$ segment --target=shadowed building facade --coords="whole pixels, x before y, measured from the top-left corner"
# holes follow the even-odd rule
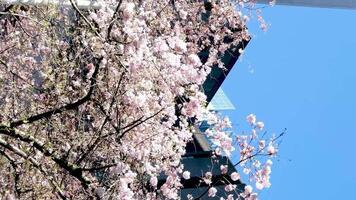
[[[187,144],[186,153],[183,157],[182,162],[184,169],[190,172],[190,179],[181,181],[183,187],[180,192],[181,199],[186,200],[188,193],[192,195],[194,199],[220,199],[220,197],[226,198],[228,194],[235,194],[234,197],[237,198],[236,193],[243,192],[245,184],[239,181],[232,181],[229,175],[236,170],[233,164],[228,157],[222,156],[212,159],[212,154],[211,143],[205,136],[204,131],[209,128],[208,124],[204,122],[197,127],[197,131],[193,136],[193,141]],[[212,70],[207,79],[204,83],[202,89],[207,97],[208,104],[208,109],[213,110],[221,110],[234,108],[219,88],[230,71],[240,56],[239,49],[244,49],[249,41],[243,41],[236,47],[229,50],[230,52],[224,54],[222,60],[225,64],[226,70],[223,70],[217,66],[213,66]],[[334,1],[328,0],[277,0],[277,4],[284,5],[301,6],[320,7],[339,8],[356,9],[356,0],[338,0]],[[212,173],[212,184],[217,190],[216,197],[212,198],[208,198],[208,192],[209,186],[202,180],[203,174],[209,171]],[[226,192],[224,188],[229,183],[234,184],[237,186],[236,190],[232,192]],[[203,63],[206,60],[208,51],[202,51],[199,55]],[[222,174],[220,168],[221,165],[228,165],[228,171],[226,174]],[[159,186],[165,183],[166,177],[162,175],[159,178]],[[258,3],[268,3],[272,0],[257,0]]]
[[[217,190],[216,197],[211,199],[220,199],[221,196],[225,198],[230,194],[234,194],[236,199],[236,193],[242,192],[245,185],[238,180],[236,181],[231,180],[230,175],[232,172],[236,172],[236,170],[229,158],[225,156],[219,156],[212,160],[212,152],[211,143],[204,134],[204,131],[210,127],[206,122],[202,122],[197,128],[197,132],[193,136],[193,140],[187,144],[186,153],[183,157],[182,162],[184,169],[190,172],[191,179],[187,180],[182,179],[183,187],[180,192],[181,199],[188,199],[186,195],[191,194],[194,199],[207,199],[209,186],[202,179],[205,173],[209,171],[212,173],[212,184]],[[202,89],[207,97],[208,104],[208,109],[216,111],[235,109],[220,87],[226,77],[240,56],[239,49],[244,49],[249,41],[243,41],[237,46],[228,50],[223,56],[222,60],[226,67],[225,71],[217,66],[213,66],[211,72],[203,85]],[[226,192],[224,188],[228,184],[233,184],[237,186],[236,190],[231,192]],[[220,168],[221,165],[228,165],[228,170],[226,174],[222,174]],[[202,61],[206,60],[207,53],[203,51],[199,54]],[[160,176],[158,185],[162,185],[165,181],[165,176]]]
[[[181,199],[187,199],[187,195],[191,194],[194,199],[208,199],[208,192],[209,186],[202,181],[202,178],[205,172],[210,171],[213,173],[212,182],[217,191],[215,199],[222,197],[226,198],[228,194],[234,194],[234,192],[230,193],[226,192],[224,189],[227,183],[237,184],[236,192],[242,192],[245,185],[239,181],[232,181],[229,175],[236,170],[229,158],[225,156],[221,156],[214,160],[211,158],[212,154],[211,144],[203,132],[210,126],[203,122],[199,127],[199,131],[193,135],[193,141],[189,143],[186,148],[186,153],[183,158],[182,161],[185,170],[190,171],[192,177],[188,180],[182,180],[183,187],[181,191]],[[237,48],[231,49],[229,53],[225,53],[222,59],[227,69],[223,70],[215,65],[204,84],[202,88],[207,97],[207,101],[211,104],[207,107],[211,110],[228,109],[233,107],[233,106],[219,89],[224,80],[236,62],[240,54],[238,49],[244,49],[248,43],[248,41],[242,41]],[[277,0],[276,5],[304,6],[311,7],[333,8],[356,9],[356,0]],[[228,172],[225,174],[221,174],[220,165],[228,165]],[[257,0],[256,3],[268,4],[272,0]],[[204,62],[206,54],[203,50],[200,54],[200,59]],[[164,183],[166,177],[162,176],[160,178],[160,184]],[[213,97],[217,94],[216,99]]]

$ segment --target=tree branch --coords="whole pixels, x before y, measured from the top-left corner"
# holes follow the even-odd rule
[[[19,188],[19,183],[20,175],[18,171],[17,170],[17,165],[15,161],[15,158],[14,158],[3,150],[1,148],[0,150],[0,155],[3,155],[9,162],[13,169],[14,173],[14,180],[15,184],[14,182],[15,191],[18,196],[22,193],[20,186]]]
[[[104,169],[112,167],[117,165],[117,163],[111,163],[113,164],[108,164],[103,166],[88,168],[84,168],[81,170],[86,171],[95,171]]]
[[[42,119],[51,117],[52,115],[62,113],[62,112],[75,109],[86,102],[89,101],[93,93],[95,85],[96,85],[96,80],[99,70],[100,61],[103,59],[101,58],[97,59],[96,58],[95,67],[92,77],[90,79],[90,85],[89,90],[86,95],[85,95],[80,99],[74,102],[75,103],[70,103],[66,105],[45,112],[40,114],[34,115],[25,119],[20,120],[13,122],[10,123],[10,127],[13,128],[17,127],[21,125],[31,123]]]
[[[83,14],[79,9],[77,5],[73,0],[69,0],[71,4],[74,9],[83,19],[89,26],[94,33],[103,41],[105,40],[101,37],[100,33],[96,30],[96,29]]]
[[[52,185],[57,191],[57,194],[64,200],[68,199],[67,198],[63,191],[61,190],[59,186],[56,182],[53,177],[49,176],[49,174],[46,169],[45,169],[32,157],[28,155],[24,152],[18,148],[5,141],[5,140],[0,137],[0,146],[1,146],[11,151],[17,155],[21,157],[26,160],[29,160],[32,164],[34,166],[38,169],[45,175]]]
[[[120,140],[125,134],[126,133],[134,128],[147,121],[150,119],[151,119],[156,116],[165,109],[163,108],[162,107],[159,111],[148,117],[144,119],[142,118],[145,116],[143,116],[137,120],[134,121],[128,125],[122,128],[123,130],[120,136],[119,137]]]
[[[110,40],[110,37],[111,31],[113,27],[114,23],[117,19],[117,17],[116,16],[122,3],[122,0],[120,0],[117,6],[113,15],[107,31],[107,39]]]
[[[265,155],[265,154],[259,154],[264,150],[265,150],[266,147],[265,147],[261,149],[254,154],[243,159],[242,159],[232,166],[234,166],[235,167],[245,161],[257,156],[261,155]],[[200,200],[207,192],[208,194],[209,189],[215,185],[220,181],[221,181],[221,178],[217,180],[213,183],[198,197],[193,200]],[[277,140],[285,134],[287,129],[283,129],[285,130],[277,136],[277,137],[272,140],[272,142],[276,141]],[[266,156],[267,155],[269,154],[266,154]]]
[[[64,169],[69,172],[70,176],[71,175],[81,182],[84,188],[88,188],[89,183],[91,182],[85,177],[84,177],[82,169],[70,163],[64,159],[59,156],[56,151],[50,148],[43,143],[32,136],[24,133],[18,130],[13,129],[4,127],[4,126],[0,127],[0,134],[3,134],[11,137],[20,139],[21,141],[26,142],[30,144],[42,153],[47,157],[48,157],[52,160],[58,165]]]

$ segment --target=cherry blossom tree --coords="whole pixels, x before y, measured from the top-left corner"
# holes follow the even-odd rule
[[[270,160],[258,159],[259,155],[274,156],[277,152],[276,141],[280,136],[267,140],[258,135],[264,127],[263,122],[256,122],[254,115],[249,115],[247,119],[252,128],[251,134],[233,138],[224,130],[232,125],[228,119],[221,119],[206,109],[206,98],[201,88],[213,65],[224,66],[220,59],[229,50],[250,37],[245,25],[248,18],[240,12],[248,3],[242,0],[196,1],[174,0],[136,0],[132,1],[118,0],[102,0],[94,8],[81,9],[75,0],[56,4],[36,5],[19,4],[15,2],[0,5],[0,194],[7,199],[175,199],[181,198],[178,192],[181,187],[181,179],[190,179],[190,173],[179,163],[187,145],[196,130],[195,125],[202,121],[205,116],[209,116],[209,123],[215,125],[205,133],[213,141],[215,148],[214,156],[230,155],[235,146],[240,151],[241,159],[236,165],[248,172],[257,189],[269,187]],[[252,187],[247,185],[244,192],[232,198],[256,199]],[[159,174],[167,174],[167,180],[161,187],[157,186]],[[214,197],[216,190],[212,181],[208,190],[209,196]],[[209,171],[201,179],[209,183]],[[231,174],[232,180],[239,180],[240,174]],[[233,191],[235,186],[227,184],[226,191]],[[204,59],[198,54],[203,51],[208,53]]]

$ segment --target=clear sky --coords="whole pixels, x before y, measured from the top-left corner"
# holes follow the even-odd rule
[[[238,130],[245,127],[245,116],[250,113],[255,113],[259,119],[265,122],[267,131],[279,133],[285,128],[289,129],[281,145],[278,159],[274,163],[272,170],[272,187],[262,192],[260,196],[260,200],[333,200],[356,199],[356,10],[340,10],[297,7],[276,6],[263,10],[264,17],[271,26],[266,33],[259,31],[252,25],[249,32],[256,34],[246,49],[244,57],[237,63],[223,84],[223,89],[235,106],[237,110],[228,113]]]

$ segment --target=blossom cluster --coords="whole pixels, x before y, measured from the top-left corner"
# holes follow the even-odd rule
[[[240,11],[245,5],[244,0],[196,1],[174,0],[119,1],[109,0],[100,0],[100,9],[80,10],[74,1],[70,0],[71,6],[55,5],[30,6],[24,5],[0,5],[0,147],[0,186],[0,195],[25,199],[35,197],[39,199],[87,199],[95,197],[101,199],[179,199],[179,190],[182,186],[181,179],[190,179],[190,173],[180,164],[187,142],[191,141],[195,122],[201,121],[205,112],[206,98],[201,87],[214,65],[224,68],[221,59],[228,50],[249,39],[246,23],[247,18]],[[212,113],[210,117],[216,128],[211,137],[217,147],[216,153],[223,152],[228,155],[234,150],[232,139],[223,129],[232,125],[227,119],[219,120]],[[267,166],[256,173],[259,188],[268,187],[269,170]],[[249,156],[253,151],[248,144],[239,147],[244,157]],[[160,183],[157,177],[161,174],[168,176],[164,183]],[[271,142],[268,152],[273,156],[276,152]],[[255,129],[263,129],[263,124],[256,122]],[[204,51],[208,54],[203,61],[200,53]],[[213,196],[215,190],[211,187],[208,192]],[[234,186],[227,185],[227,190],[234,190]],[[249,187],[245,193],[251,196]],[[239,175],[233,174],[232,178],[237,179]],[[241,145],[246,139],[241,137]],[[208,171],[205,178],[209,181]]]
[[[212,142],[214,150],[214,155],[211,162],[215,162],[214,157],[225,156],[240,156],[237,162],[233,164],[237,171],[227,174],[229,170],[227,165],[224,164],[220,165],[220,173],[223,175],[229,175],[232,182],[241,181],[247,184],[242,192],[241,191],[240,185],[233,184],[227,181],[223,191],[226,193],[226,199],[237,199],[241,198],[251,200],[257,199],[258,192],[253,192],[254,188],[260,190],[271,187],[270,179],[272,160],[277,155],[279,139],[283,136],[285,132],[283,132],[277,136],[273,134],[271,138],[264,129],[265,124],[261,121],[257,121],[256,115],[250,114],[246,117],[246,121],[249,125],[251,129],[249,132],[235,133],[232,132],[232,124],[227,117],[222,118],[214,113],[209,113],[206,117],[206,121],[210,127],[205,132],[206,135]],[[212,174],[208,170],[202,178],[202,181],[209,186],[208,195],[210,197],[216,197],[218,190],[214,182],[211,181]],[[239,151],[235,152],[235,148]],[[238,195],[235,194],[237,191]]]

